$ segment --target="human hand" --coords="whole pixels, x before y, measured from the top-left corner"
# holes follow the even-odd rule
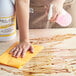
[[[51,22],[55,22],[59,14],[60,15],[61,14],[63,7],[63,3],[64,5],[65,0],[53,0],[50,4],[52,5],[53,3],[53,9],[52,7],[53,11],[52,10],[53,14],[50,20]],[[47,14],[49,12],[49,8],[50,6],[48,4],[46,8],[48,8],[47,10]]]
[[[28,42],[22,41],[24,42],[20,42],[16,47],[12,49],[9,53],[13,55],[12,56],[17,58],[21,56],[23,58],[28,50],[32,53],[34,52],[32,45]]]

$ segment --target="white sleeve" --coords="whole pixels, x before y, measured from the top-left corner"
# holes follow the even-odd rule
[[[14,0],[10,1],[12,0],[0,0],[0,17],[8,17],[13,15],[14,13],[14,6],[12,2],[13,1],[14,3]]]

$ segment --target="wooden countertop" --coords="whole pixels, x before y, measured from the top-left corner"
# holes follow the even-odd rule
[[[30,40],[32,40],[33,44],[39,44],[45,46],[45,49],[41,52],[35,57],[31,58],[33,59],[31,60],[22,68],[18,70],[18,69],[6,66],[0,65],[0,75],[3,76],[76,76],[75,73],[76,69],[75,71],[76,68],[75,67],[76,63],[75,65],[76,60],[75,62],[76,56],[76,29],[74,28],[68,28],[70,29],[66,28],[68,29],[31,29],[30,32]],[[14,43],[14,42],[19,41],[19,32],[17,29],[17,35],[15,39],[7,42],[0,42],[0,54],[1,54]]]

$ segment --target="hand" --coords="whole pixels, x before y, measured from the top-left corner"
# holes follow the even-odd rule
[[[25,55],[28,50],[32,53],[33,53],[33,49],[32,45],[28,42],[22,41],[24,42],[21,42],[13,49],[8,53],[12,54],[12,56],[17,58],[21,56],[21,57],[25,57]]]
[[[51,19],[50,20],[51,22],[55,22],[59,14],[60,15],[61,14],[63,7],[63,3],[64,5],[65,0],[54,0],[49,4],[53,4],[53,14]],[[44,8],[46,8],[48,14],[49,10],[49,5],[48,5]]]
[[[52,14],[51,22],[55,22],[59,14],[60,16],[61,13],[63,8],[63,4],[62,4],[59,2],[55,3],[52,4],[54,4],[53,11],[53,16]]]
[[[60,15],[61,14],[65,0],[54,0],[50,3],[54,5],[53,10],[53,15],[51,19],[51,22],[55,22],[59,14]]]

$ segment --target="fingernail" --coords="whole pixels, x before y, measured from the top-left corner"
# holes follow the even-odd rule
[[[20,56],[23,58],[24,58],[24,56]]]
[[[34,53],[33,49],[31,52]]]
[[[18,58],[18,56],[15,57]]]
[[[12,56],[15,57],[14,53]]]
[[[24,54],[23,56],[20,57],[24,58]]]
[[[30,52],[33,53],[35,52]]]

